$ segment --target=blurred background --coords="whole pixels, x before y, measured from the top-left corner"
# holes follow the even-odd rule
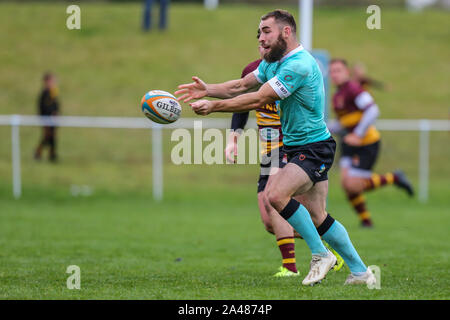
[[[35,161],[34,154],[43,132],[38,126],[20,126],[20,142],[22,194],[20,199],[13,199],[11,126],[0,126],[0,238],[4,249],[0,254],[3,282],[0,293],[4,297],[60,297],[66,294],[50,285],[65,275],[47,276],[45,270],[59,270],[68,263],[68,257],[81,260],[95,274],[99,261],[114,271],[119,263],[121,270],[139,256],[154,261],[154,268],[161,270],[182,253],[151,242],[161,238],[168,243],[201,246],[203,239],[223,228],[215,245],[224,257],[236,253],[227,251],[233,243],[222,241],[244,234],[244,239],[264,239],[253,249],[268,257],[277,258],[270,238],[260,225],[256,202],[256,185],[260,165],[173,165],[170,160],[171,149],[177,143],[170,140],[171,130],[163,130],[164,199],[157,203],[152,198],[152,141],[150,129],[57,128],[57,162],[48,161],[45,150],[40,161]],[[284,8],[299,17],[298,1],[251,0],[246,1],[220,0],[217,9],[206,8],[203,1],[170,1],[165,29],[158,29],[159,6],[156,0],[153,6],[152,29],[143,31],[144,1],[0,1],[0,115],[36,115],[44,72],[51,71],[57,78],[59,114],[64,116],[143,117],[139,103],[145,92],[156,89],[174,92],[177,86],[196,74],[207,82],[219,82],[240,77],[243,68],[258,57],[256,32],[260,16],[276,8]],[[370,76],[382,82],[384,89],[370,89],[381,111],[380,119],[421,119],[448,120],[450,95],[450,21],[449,1],[362,1],[317,1],[314,5],[312,48],[325,50],[333,57],[343,57],[351,64],[362,63]],[[396,190],[386,188],[370,198],[378,228],[368,239],[357,227],[357,219],[347,204],[340,186],[337,164],[331,171],[329,204],[335,215],[355,229],[355,237],[371,242],[382,236],[389,243],[389,230],[409,221],[417,237],[428,232],[420,228],[424,220],[436,227],[435,248],[448,239],[449,205],[450,152],[448,131],[431,131],[429,135],[429,202],[410,201]],[[382,131],[382,147],[376,170],[382,172],[399,167],[418,185],[420,131]],[[139,292],[123,296],[105,291],[84,291],[85,297],[113,297],[186,298],[185,292],[177,296],[161,288],[156,291]],[[375,3],[381,7],[381,30],[368,30],[366,7]],[[81,30],[68,30],[66,7],[75,3],[81,8]],[[34,275],[40,279],[34,288],[24,289],[17,281]],[[200,289],[192,297],[224,297]],[[197,117],[185,104],[182,114],[184,118]],[[199,228],[207,231],[196,238],[191,232]],[[151,255],[148,242],[161,247]],[[191,257],[207,259],[200,250]],[[156,281],[164,282],[169,275],[164,273]],[[179,229],[169,229],[175,218]],[[212,116],[231,119],[226,113]],[[416,242],[415,249],[421,251],[422,245]],[[119,262],[111,262],[112,256],[119,257]],[[448,254],[442,257],[448,267]],[[207,266],[215,262],[201,260]],[[246,233],[250,225],[254,231]]]

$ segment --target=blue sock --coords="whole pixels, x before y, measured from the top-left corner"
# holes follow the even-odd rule
[[[353,273],[361,273],[366,272],[367,268],[359,256],[351,241],[347,232],[344,226],[336,220],[335,220],[328,215],[326,221],[321,225],[323,225],[330,221],[331,225],[325,233],[323,233],[322,238],[335,250],[340,254],[349,267],[350,271]],[[317,229],[319,229],[323,226],[321,226]]]
[[[295,200],[291,199],[287,205],[280,213],[288,222],[303,238],[307,244],[310,249],[312,254],[325,255],[327,254],[327,250],[323,244],[317,231],[317,230],[312,221],[309,213],[305,207]]]

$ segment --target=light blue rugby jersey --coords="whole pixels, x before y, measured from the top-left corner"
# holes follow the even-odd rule
[[[324,120],[324,114],[325,94],[322,74],[317,63],[310,53],[300,46],[291,51],[280,60],[273,63],[269,63],[263,60],[254,72],[256,79],[261,83],[268,82],[281,99],[279,111],[281,120],[283,135],[283,143],[288,146],[297,146],[329,139],[330,135]]]

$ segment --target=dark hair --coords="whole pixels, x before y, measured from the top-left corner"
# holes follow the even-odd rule
[[[284,24],[289,25],[294,33],[296,33],[296,23],[294,17],[287,11],[281,9],[277,9],[262,16],[260,20],[267,20],[267,19],[272,17],[274,18],[276,22],[280,22]]]
[[[348,64],[346,60],[342,58],[335,58],[331,59],[329,64],[332,65],[330,64],[337,63],[341,63],[345,66],[348,67]]]
[[[44,72],[43,79],[45,81],[47,81],[53,77],[55,76],[50,72],[46,72],[45,74]]]

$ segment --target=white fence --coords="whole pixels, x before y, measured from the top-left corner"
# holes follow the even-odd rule
[[[138,118],[128,117],[89,117],[69,116],[43,117],[27,115],[0,115],[0,126],[11,126],[13,192],[14,198],[20,198],[22,194],[20,156],[20,126],[47,126],[93,128],[117,128],[146,129],[152,131],[152,170],[153,196],[155,200],[161,200],[163,196],[163,188],[162,129],[169,129],[180,128],[193,129],[195,121],[202,120],[202,128],[212,128],[225,129],[230,127],[230,119],[220,118],[183,118],[172,124],[164,125],[153,123],[143,117]],[[450,131],[450,120],[431,120],[422,119],[418,120],[377,120],[377,128],[386,131],[420,131],[418,164],[419,188],[418,196],[421,202],[426,202],[428,198],[429,160],[429,131]],[[256,127],[255,119],[250,119],[248,127]]]

